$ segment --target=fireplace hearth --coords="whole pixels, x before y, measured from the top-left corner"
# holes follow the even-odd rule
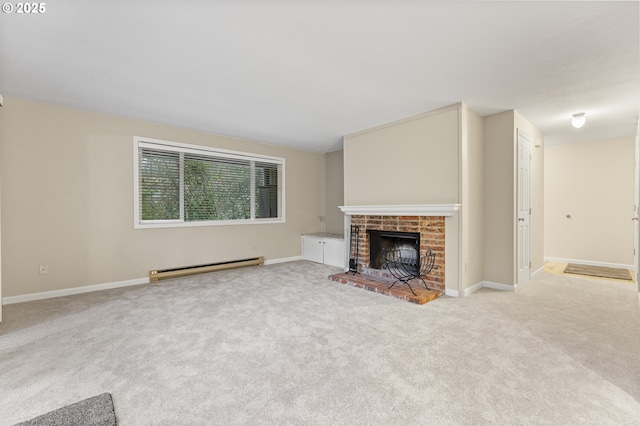
[[[398,216],[350,215],[350,227],[357,227],[359,231],[358,245],[357,250],[351,250],[355,262],[350,262],[349,271],[355,269],[360,273],[356,275],[342,273],[330,276],[332,280],[421,304],[438,297],[445,290],[445,224],[443,216]],[[396,264],[395,275],[384,265],[388,262],[384,254],[394,251],[401,251],[402,265]],[[421,259],[429,262],[427,275],[421,273]],[[411,281],[411,288],[406,282]]]

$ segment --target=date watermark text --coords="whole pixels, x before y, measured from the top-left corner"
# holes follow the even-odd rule
[[[46,3],[3,3],[2,6],[2,12],[8,14],[12,13],[21,14],[40,14],[46,12]]]

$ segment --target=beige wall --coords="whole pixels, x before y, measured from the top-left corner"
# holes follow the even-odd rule
[[[463,180],[462,191],[462,229],[467,231],[463,233],[463,258],[465,262],[463,274],[464,279],[463,288],[468,288],[484,280],[484,179],[483,146],[483,118],[463,104],[462,109],[462,125],[461,129],[463,133],[462,148],[462,176]]]
[[[507,111],[502,113],[484,117],[483,137],[484,141],[484,197],[485,213],[484,217],[485,231],[484,247],[485,271],[485,280],[501,284],[513,285],[516,279],[515,274],[515,172],[514,111]]]
[[[370,205],[462,203],[456,224],[459,263],[460,292],[482,280],[513,285],[515,281],[515,153],[517,128],[524,129],[541,148],[533,149],[532,172],[532,253],[533,271],[543,263],[542,229],[544,148],[541,134],[514,110],[482,118],[461,103],[344,137],[345,150],[320,155],[281,147],[16,99],[8,99],[0,122],[1,156],[4,297],[141,278],[151,269],[180,266],[263,255],[269,260],[300,256],[300,233],[321,231],[343,233],[343,217],[338,205]],[[133,135],[286,157],[287,224],[221,226],[133,230]],[[37,272],[39,264],[49,265],[50,273],[42,277]]]
[[[531,253],[532,273],[544,265],[543,239],[544,221],[544,192],[543,188],[544,176],[544,135],[516,111],[512,110],[484,117],[484,139],[485,237],[485,280],[498,284],[513,285],[517,284],[516,255],[516,235],[517,135],[518,129],[529,135],[532,141],[531,180]]]
[[[191,265],[263,255],[268,260],[300,256],[300,233],[321,231],[323,170],[323,155],[221,136],[6,97],[0,124],[0,163],[2,190],[2,280],[4,297],[97,284],[144,278],[151,269]],[[134,230],[133,225],[133,135],[283,157],[286,161],[286,224],[242,225]],[[49,275],[39,275],[38,265],[49,265]]]
[[[344,230],[344,215],[338,207],[344,205],[344,171],[343,150],[331,152],[325,154],[325,179],[326,185],[325,194],[325,205],[326,209],[324,217],[325,231],[331,233],[343,234]]]
[[[344,146],[345,193],[344,198],[345,205],[396,205],[421,204],[459,203],[459,130],[458,105],[456,105],[350,135],[345,137]]]
[[[634,136],[616,139],[545,147],[545,234],[544,255],[549,258],[559,258],[590,262],[598,262],[632,266],[633,262],[633,223],[630,219],[634,212],[634,155],[635,143]],[[565,217],[571,214],[571,220]]]

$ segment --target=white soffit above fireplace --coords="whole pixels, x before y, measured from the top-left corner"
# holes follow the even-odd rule
[[[381,205],[359,206],[339,206],[340,210],[347,215],[376,215],[387,216],[391,215],[422,216],[450,216],[459,211],[461,204],[427,204],[425,205]]]

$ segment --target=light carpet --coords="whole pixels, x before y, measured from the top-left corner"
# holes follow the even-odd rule
[[[304,261],[196,275],[159,283],[6,306],[0,332],[0,424],[12,424],[107,389],[112,393],[119,425],[247,425],[251,424],[348,425],[474,425],[485,424],[578,425],[637,424],[640,414],[640,314],[634,285],[544,273],[514,293],[483,289],[466,298],[443,297],[422,306],[330,281],[326,277],[338,269]]]

